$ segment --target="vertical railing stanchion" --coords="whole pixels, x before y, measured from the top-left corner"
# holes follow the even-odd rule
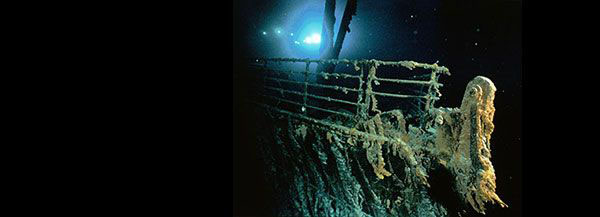
[[[431,104],[433,102],[433,98],[432,91],[434,85],[436,73],[435,70],[432,70],[429,82],[430,82],[430,84],[428,88],[427,99],[425,107],[425,111],[430,111],[428,110],[432,107]]]
[[[364,102],[365,102],[362,108],[361,114],[365,119],[368,118],[369,110],[371,104],[372,88],[371,84],[373,80],[373,76],[375,73],[376,67],[374,62],[368,62],[367,66],[368,64],[369,71],[367,76],[365,93],[364,97]]]
[[[364,93],[363,86],[364,80],[363,82],[364,72],[364,64],[361,63],[360,66],[360,71],[358,87],[357,101],[356,116],[360,119],[364,118],[362,115],[361,111],[362,111],[364,103],[363,102]],[[356,64],[355,67],[357,67]]]
[[[304,90],[303,105],[302,111],[306,116],[307,106],[307,98],[308,80],[308,76],[310,64],[310,61],[307,60],[306,63],[306,68],[304,74]]]
[[[431,92],[432,98],[430,105],[430,108],[434,108],[434,103],[439,99],[438,97],[440,96],[439,90],[440,83],[438,83],[438,81],[439,77],[442,72],[437,69],[433,69],[435,75],[432,78],[431,84],[432,88],[432,94]]]

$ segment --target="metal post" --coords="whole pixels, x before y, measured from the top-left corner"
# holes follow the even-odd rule
[[[433,107],[434,98],[432,89],[433,89],[434,84],[436,76],[436,69],[432,70],[432,71],[430,79],[431,85],[429,85],[427,99],[425,110],[428,111]]]
[[[369,109],[371,105],[371,101],[372,89],[371,84],[373,80],[373,76],[375,73],[376,68],[375,63],[371,62],[368,63],[369,71],[369,72],[367,76],[366,87],[364,98],[364,102],[365,102],[362,108],[361,114],[364,118],[368,118]]]
[[[308,80],[308,76],[310,64],[310,61],[307,61],[306,64],[306,69],[304,75],[304,93],[303,102],[302,113],[306,115],[306,111],[308,107],[307,106],[307,98]]]
[[[357,100],[357,104],[356,113],[357,117],[362,118],[361,116],[361,112],[363,108],[364,103],[363,102],[364,91],[362,87],[364,82],[363,80],[364,72],[364,64],[360,64],[360,71],[358,89]]]

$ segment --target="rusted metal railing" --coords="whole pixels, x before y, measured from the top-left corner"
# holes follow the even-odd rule
[[[307,115],[308,109],[365,120],[369,118],[369,114],[383,112],[377,107],[378,97],[390,97],[400,99],[421,99],[425,101],[425,110],[429,110],[440,97],[439,88],[443,86],[438,80],[441,74],[451,75],[446,67],[435,64],[420,63],[412,61],[352,60],[341,59],[335,60],[301,59],[293,58],[268,58],[253,60],[255,65],[261,69],[261,76],[264,83],[264,90],[268,90],[280,96],[266,93],[261,95],[274,101],[276,106],[282,103],[299,106],[300,110],[286,110],[289,112]],[[427,73],[415,77],[428,78],[428,80],[407,79],[378,77],[377,68],[384,67],[401,67],[409,70],[418,69],[424,69]],[[412,94],[393,92],[382,90],[374,91],[374,85],[380,85],[380,81],[396,85],[417,85],[427,87],[425,94]],[[332,73],[311,71],[310,67],[312,63],[321,64],[351,65],[355,69],[351,72],[336,72]],[[350,92],[355,93],[356,97],[350,100],[309,92],[309,88],[319,88],[333,90],[346,94]],[[355,107],[350,114],[333,110],[322,103],[309,103],[314,100],[324,102],[333,102]],[[338,82],[330,82],[326,84],[309,80],[310,75],[326,80],[337,79],[349,79],[355,81],[352,87],[343,86]],[[303,71],[290,69],[275,69],[269,66],[285,64],[305,64]],[[292,96],[300,97],[302,100],[294,100]],[[289,85],[295,85],[300,88],[293,88]],[[277,85],[268,84],[275,81]]]

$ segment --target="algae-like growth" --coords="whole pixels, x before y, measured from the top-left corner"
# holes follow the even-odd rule
[[[494,129],[493,119],[495,110],[493,103],[496,89],[491,80],[481,76],[474,78],[467,86],[460,108],[437,108],[432,104],[439,94],[436,72],[449,74],[434,67],[429,88],[427,95],[427,105],[421,113],[409,115],[398,109],[383,111],[377,108],[376,92],[373,88],[377,81],[376,68],[380,63],[372,61],[366,79],[364,97],[359,97],[358,104],[367,103],[357,114],[341,109],[322,119],[298,112],[281,109],[276,105],[260,105],[257,110],[268,121],[257,123],[256,128],[264,129],[258,137],[265,161],[268,166],[267,177],[277,193],[277,215],[282,216],[450,216],[468,207],[477,213],[485,214],[485,203],[496,203],[503,207],[507,206],[495,192],[495,174],[491,159],[491,135]],[[456,202],[440,200],[435,196],[435,189],[448,189],[462,206],[459,210],[448,204]],[[449,174],[445,181],[438,181],[439,173]],[[414,62],[402,62],[404,67],[408,63],[411,68],[417,66]],[[430,182],[432,175],[435,180]]]

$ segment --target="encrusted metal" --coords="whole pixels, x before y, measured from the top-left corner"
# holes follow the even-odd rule
[[[450,75],[448,68],[437,65],[437,63],[430,64],[411,61],[353,60],[342,59],[336,60],[304,59],[294,58],[263,58],[259,59],[255,59],[256,66],[262,66],[263,78],[264,81],[268,80],[278,82],[278,87],[271,85],[265,84],[265,89],[272,90],[280,93],[281,97],[267,96],[278,101],[303,106],[300,112],[296,110],[287,110],[290,112],[299,113],[305,115],[308,108],[309,109],[328,112],[334,114],[340,114],[340,113],[321,106],[310,106],[308,101],[317,100],[342,103],[357,107],[351,111],[354,117],[361,120],[366,120],[373,116],[369,111],[380,113],[382,112],[377,107],[378,97],[409,98],[418,98],[425,99],[425,109],[433,108],[433,104],[438,100],[440,95],[439,88],[443,86],[438,80],[440,74]],[[411,70],[418,68],[429,70],[429,73],[418,77],[426,77],[430,79],[428,80],[385,78],[377,76],[377,68],[381,66],[401,67]],[[377,91],[373,91],[373,85],[379,85],[379,81],[383,82],[387,82],[399,85],[422,85],[428,88],[426,93],[420,95]],[[354,66],[354,72],[339,72],[331,73],[310,71],[310,63],[323,64],[344,64]],[[357,96],[354,100],[340,99],[330,96],[325,96],[307,93],[309,87],[321,88],[339,91],[345,94],[349,92],[356,92]],[[321,76],[324,79],[351,79],[356,80],[356,84],[352,87],[339,85],[323,84],[308,80],[311,75]],[[269,65],[284,63],[306,63],[305,71],[281,70],[269,68]],[[294,101],[289,97],[285,97],[283,93],[297,95],[302,97],[302,101]],[[300,86],[301,90],[295,90],[281,83],[295,84]],[[292,75],[304,77],[301,79],[289,79]],[[368,70],[368,75],[365,76],[363,68]]]
[[[490,160],[490,143],[493,124],[495,86],[491,80],[478,76],[469,83],[460,108],[435,108],[434,103],[441,98],[439,79],[441,75],[451,75],[445,66],[407,61],[355,60],[329,60],[282,58],[262,59],[253,59],[254,75],[259,78],[257,98],[247,99],[261,108],[260,112],[269,117],[265,123],[257,122],[257,128],[271,129],[258,136],[265,143],[263,150],[270,166],[271,176],[285,181],[274,182],[286,197],[281,199],[279,215],[286,216],[448,216],[451,211],[438,202],[432,200],[428,192],[434,182],[430,175],[438,168],[451,173],[454,177],[445,188],[453,188],[459,198],[479,213],[485,214],[485,202],[498,203],[502,207],[508,207],[495,192],[495,172]],[[349,71],[340,66],[336,72],[314,72],[310,65],[331,64],[350,67]],[[384,71],[381,67],[395,67],[415,72],[410,75]],[[414,105],[418,111],[414,114],[398,106]],[[333,163],[337,168],[333,170],[325,165]],[[372,167],[372,172],[365,172],[364,167]]]

